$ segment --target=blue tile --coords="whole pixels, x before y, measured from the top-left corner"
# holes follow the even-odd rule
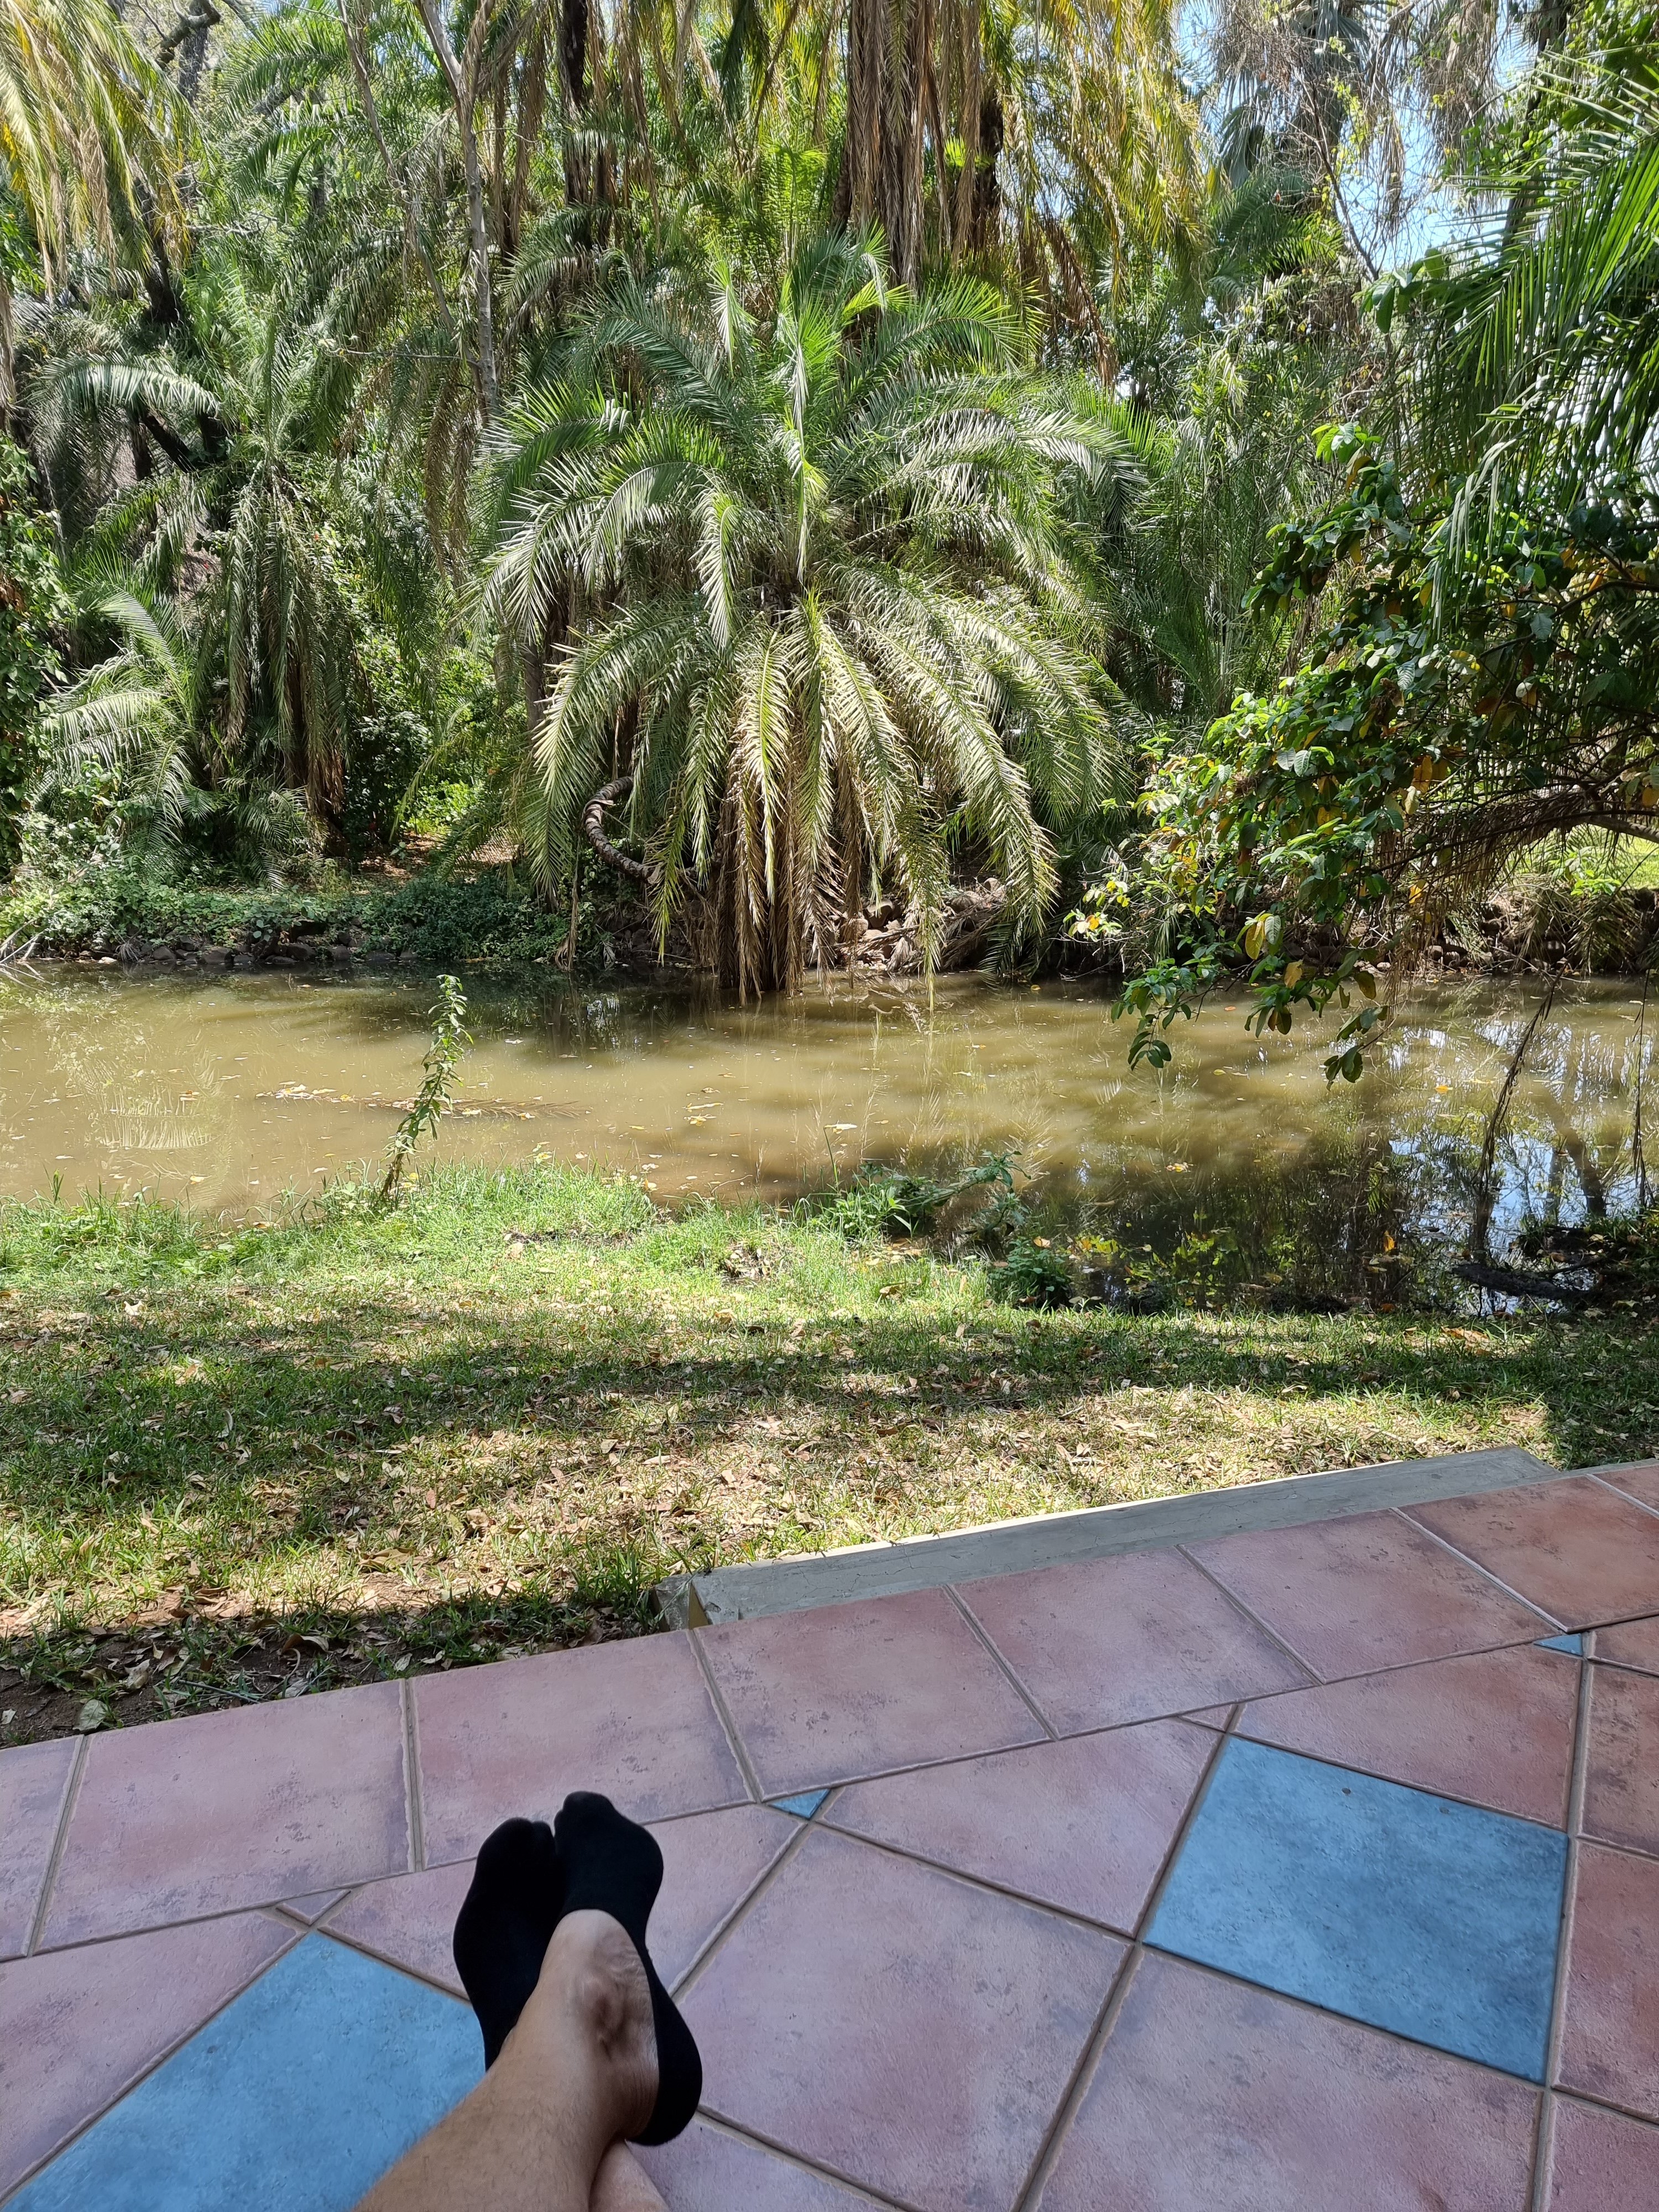
[[[1538,1640],[1538,1648],[1545,1649],[1582,1656],[1583,1646],[1582,1633],[1573,1632]]]
[[[775,1808],[807,1820],[811,1820],[830,1794],[826,1788],[802,1793],[770,1802]]]
[[[1556,1969],[1567,1843],[1560,1832],[1238,1738],[1228,1742],[1160,1903],[1147,1940],[1157,1947],[1354,2019],[1534,2081],[1541,2078]]]
[[[483,2071],[480,2036],[471,2011],[456,2000],[319,1934],[308,1936],[63,2153],[10,2203],[13,2212],[223,2212],[227,2207],[260,2207],[260,2212],[344,2212],[400,2154],[475,2084]]]

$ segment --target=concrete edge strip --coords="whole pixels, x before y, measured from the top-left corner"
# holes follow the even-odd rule
[[[1560,1470],[1519,1448],[1499,1448],[1297,1476],[1004,1522],[974,1528],[673,1577],[656,1586],[657,1602],[673,1627],[698,1627],[878,1596],[902,1594],[1059,1564],[1097,1559],[1559,1480],[1592,1470]]]

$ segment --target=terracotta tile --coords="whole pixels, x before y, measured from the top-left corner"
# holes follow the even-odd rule
[[[702,1632],[712,1671],[768,1797],[928,1760],[948,1759],[1042,1738],[1040,1725],[943,1590],[933,1589],[749,1621]]]
[[[1554,2102],[1549,2188],[1544,2212],[1659,2212],[1659,2129],[1591,2106],[1559,2097]]]
[[[0,2196],[104,2108],[169,2050],[191,2033],[297,1937],[270,1916],[256,1912],[127,1936],[113,1942],[15,1960],[0,1968],[0,2109],[7,2116],[0,2135]]]
[[[1659,1516],[1591,1479],[1579,1477],[1409,1508],[1409,1517],[1438,1534],[1566,1628],[1578,1628],[1659,1611]]]
[[[815,1826],[693,1984],[685,2011],[705,2057],[707,2109],[836,2172],[927,2212],[1008,2212],[1034,2160],[1125,1953],[1115,1940]]]
[[[635,2151],[672,2212],[868,2212],[870,2200],[761,2146],[700,2119],[672,2144]]]
[[[78,1746],[76,1740],[60,1740],[10,1748],[0,1753],[0,1959],[21,1954],[27,1945],[57,1834],[66,1790]]]
[[[1583,1826],[1585,1834],[1653,1855],[1659,1855],[1659,1679],[1601,1665],[1592,1669]]]
[[[1042,1711],[1062,1735],[1169,1715],[1305,1684],[1307,1673],[1244,1615],[1191,1563],[1174,1552],[1151,1553],[1050,1567],[964,1584],[960,1594]]]
[[[1659,2118],[1659,1862],[1585,1844],[1579,1848],[1576,1891],[1571,1914],[1558,2080],[1560,2084],[1650,2118]]]
[[[653,1831],[665,1856],[664,1881],[648,1927],[650,1948],[659,1975],[671,1988],[682,1977],[707,1943],[781,1853],[801,1832],[801,1822],[769,1808],[748,1805],[657,1825]]]
[[[348,1893],[343,1887],[321,1891],[281,1900],[283,1911],[296,1917],[313,1925]]]
[[[91,1739],[51,1904],[45,1942],[55,1945],[271,1901],[402,1870],[409,1864],[402,1715],[398,1686],[386,1683],[109,1732]]]
[[[1659,1510],[1659,1461],[1648,1461],[1600,1470],[1600,1480],[1634,1497],[1650,1508]]]
[[[824,1819],[835,1825],[1128,1933],[1134,1931],[1187,1809],[1217,1746],[1214,1734],[1172,1719],[1041,1745],[860,1784],[842,1792]]]
[[[465,1861],[361,1887],[330,1919],[326,1931],[461,1996],[465,1994],[453,1962],[452,1942],[454,1924],[471,1877],[472,1862]]]
[[[1325,1680],[1464,1652],[1530,1641],[1552,1626],[1395,1514],[1383,1513],[1238,1535],[1190,1547],[1191,1554]]]
[[[609,1795],[629,1816],[646,1821],[747,1800],[748,1793],[686,1634],[677,1632],[424,1677],[414,1687],[427,1864],[472,1857],[485,1836],[504,1819],[518,1814],[550,1819],[572,1790],[596,1790]]]
[[[1538,2093],[1511,2079],[1150,1953],[1144,1957],[1040,2201],[1047,2212],[1399,2212],[1408,2205],[1449,2212],[1522,2212],[1527,2203]]]
[[[1580,1672],[1576,1660],[1530,1645],[1437,1661],[1250,1704],[1239,1717],[1239,1735],[1547,1825],[1565,1826]]]
[[[1594,1656],[1599,1661],[1659,1675],[1659,1615],[1599,1628],[1594,1631]]]

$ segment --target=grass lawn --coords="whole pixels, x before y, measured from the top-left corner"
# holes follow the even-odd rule
[[[1565,1466],[1643,1456],[1659,1445],[1659,1401],[1647,1314],[1453,1325],[1430,1315],[1024,1312],[993,1303],[983,1269],[881,1243],[852,1245],[823,1220],[711,1207],[664,1217],[635,1184],[534,1165],[515,1172],[431,1171],[389,1215],[347,1189],[267,1225],[234,1224],[143,1204],[5,1207],[0,1218],[0,1696],[5,1742],[649,1629],[649,1586],[665,1571],[1349,1464],[1510,1443]]]

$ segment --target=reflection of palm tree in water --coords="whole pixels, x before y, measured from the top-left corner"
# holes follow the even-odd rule
[[[219,1137],[228,1105],[218,1068],[198,1034],[173,1035],[180,1009],[173,995],[160,996],[153,984],[118,983],[112,987],[50,977],[35,982],[10,978],[0,1003],[0,1018],[26,1022],[36,1030],[35,1060],[62,1109],[78,1102],[85,1112],[82,1139],[88,1149],[107,1153],[161,1153],[208,1151]],[[149,1050],[165,1051],[171,1058],[166,1073],[143,1066]]]

